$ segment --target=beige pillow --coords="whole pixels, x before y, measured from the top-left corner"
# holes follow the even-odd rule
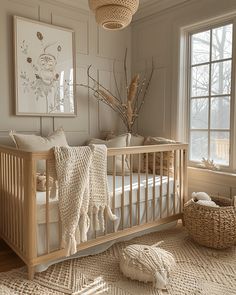
[[[11,131],[9,134],[18,149],[35,152],[40,151],[47,151],[54,147],[55,146],[68,146],[68,145],[64,132],[62,128],[59,128],[47,137],[43,137],[36,135],[22,134]],[[45,170],[45,162],[44,160],[40,160],[39,162],[38,160],[37,170],[38,172],[43,173]]]
[[[164,176],[168,176],[168,169],[169,171],[169,176],[173,176],[174,170],[174,153],[171,151],[166,151],[168,152],[163,152],[163,168],[162,172]],[[145,139],[144,144],[145,145],[152,145],[169,144],[173,144],[178,143],[174,140],[168,139],[160,137],[150,137],[150,136]],[[161,155],[160,153],[156,153],[155,174],[156,174],[160,175],[161,161]],[[153,174],[153,155],[154,154],[150,153],[148,159],[148,164],[149,172]],[[169,161],[169,166],[168,163],[168,159]]]
[[[144,137],[140,135],[136,134],[138,135],[131,134],[130,137],[130,142],[128,146],[143,146],[144,142]],[[138,172],[139,161],[139,157],[138,154],[134,154],[133,157],[133,172]],[[141,154],[140,165],[140,171],[143,171],[143,154]],[[110,133],[109,135],[108,133],[107,139],[111,139],[116,137],[115,136],[114,133]],[[129,161],[130,157],[127,157],[127,161]]]
[[[32,134],[22,134],[11,131],[10,134],[9,134],[18,149],[30,151],[46,151],[50,149],[55,146],[68,146],[68,145],[64,132],[62,128],[59,128],[47,137],[44,137]]]
[[[113,138],[109,140],[104,140],[91,138],[93,139],[89,140],[88,144],[103,144],[107,146],[107,148],[120,148],[129,146],[130,142],[130,137],[132,136],[128,133]],[[122,173],[122,156],[117,156],[116,159],[116,173],[117,175],[121,175]],[[108,157],[107,166],[107,173],[109,174],[113,174],[113,159],[112,157]],[[126,156],[125,159],[124,171],[126,175],[130,173],[128,159]]]
[[[169,252],[163,249],[158,247],[158,244],[152,246],[135,244],[126,247],[123,250],[120,257],[120,268],[123,274],[128,277],[132,279],[144,282],[152,282],[154,288],[161,289],[166,289],[168,282],[168,278],[171,272],[175,265],[175,260],[173,255]]]

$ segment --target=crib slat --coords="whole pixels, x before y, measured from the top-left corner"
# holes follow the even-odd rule
[[[105,208],[104,213],[104,218],[105,226],[104,231],[104,235],[108,234],[107,233],[108,218],[107,210]]]
[[[9,219],[10,225],[9,230],[10,228],[9,234],[9,238],[12,243],[13,237],[13,232],[12,215],[12,207],[11,202],[12,204],[12,159],[11,155],[8,155],[8,185],[9,185],[8,189],[9,195],[8,193],[9,210]]]
[[[4,231],[4,213],[4,190],[5,192],[4,183],[4,154],[2,153],[0,153],[0,179],[1,183],[0,185],[2,193],[0,194],[1,202],[0,210],[1,214],[0,216],[1,220],[0,223],[1,221],[0,229],[1,227],[1,233],[5,232]]]
[[[4,209],[6,213],[7,214],[3,214],[5,215],[4,221],[5,233],[7,237],[8,235],[8,217],[7,215],[8,211],[7,194],[7,172],[8,174],[7,167],[7,154],[4,154],[4,188],[5,186],[4,193]]]
[[[1,204],[0,207],[0,223],[1,221],[0,228],[0,233],[4,233],[4,201],[4,190],[5,192],[4,183],[4,170],[3,153],[0,153],[0,179],[1,183],[0,184],[0,188],[2,193],[0,195]]]
[[[9,194],[10,190],[10,171],[9,154],[7,154],[7,208],[8,224],[8,238],[10,239],[11,224],[10,223],[10,198]]]
[[[16,158],[16,200],[17,204],[16,209],[16,216],[17,220],[16,229],[16,240],[17,248],[21,249],[20,248],[19,234],[20,228],[20,198],[19,200],[20,194],[20,183],[19,179],[20,175],[19,168],[19,160],[20,159]]]
[[[1,160],[2,168],[2,184],[3,190],[4,188],[2,195],[3,207],[4,209],[3,208],[4,212],[6,207],[5,196],[6,187],[5,182],[6,173],[5,166],[5,155],[3,152],[2,157],[2,162]],[[5,234],[6,232],[6,214],[3,214],[3,218],[2,229]]]
[[[11,219],[10,221],[11,216],[10,209],[11,211],[10,204],[10,161],[9,154],[7,154],[7,193],[8,191],[7,198],[7,204],[8,204],[7,208],[8,224],[8,237],[11,241]]]
[[[160,155],[160,218],[162,218],[162,214],[163,200],[163,152],[161,152]]]
[[[145,204],[146,218],[146,222],[148,222],[148,155],[150,154],[146,153],[145,171],[146,173],[146,181],[145,196]]]
[[[3,225],[4,219],[3,212],[4,208],[3,201],[3,194],[4,190],[3,185],[3,165],[2,156],[3,156],[1,152],[0,155],[0,190],[2,193],[0,195],[0,223],[1,223],[0,226],[0,236],[3,232]]]
[[[8,207],[8,194],[7,196],[8,188],[8,170],[7,166],[8,168],[7,163],[8,162],[7,153],[5,156],[5,172],[6,178],[5,176],[6,190],[5,198],[6,204],[6,235],[8,238],[9,232],[9,222]]]
[[[113,156],[113,197],[112,201],[113,213],[115,214],[116,198],[116,156]],[[113,231],[115,231],[115,221],[113,221]]]
[[[3,217],[3,206],[2,197],[3,193],[2,182],[2,153],[0,153],[0,190],[2,193],[0,195],[0,237],[2,233]]]
[[[173,213],[176,214],[176,192],[177,180],[176,182],[177,178],[177,153],[178,152],[174,151],[174,183],[173,198]]]
[[[169,215],[170,199],[170,167],[171,169],[170,164],[170,153],[172,152],[168,152],[167,159],[167,169],[168,167],[167,174],[167,195],[166,199],[167,197],[166,201],[167,213],[167,218]]]
[[[10,187],[10,196],[11,196],[10,200],[10,204],[11,210],[10,209],[11,215],[11,240],[13,244],[15,244],[14,237],[14,223],[15,225],[14,216],[14,187],[13,183],[14,179],[13,160],[13,155],[10,155]]]
[[[121,226],[123,230],[124,228],[124,172],[125,174],[124,167],[125,163],[124,162],[125,158],[124,160],[124,156],[122,153],[122,192],[121,207]]]
[[[182,183],[182,167],[183,169],[182,164],[182,150],[179,150],[179,178],[180,188],[179,186],[180,194],[180,198],[179,211],[181,214],[182,210],[182,202],[183,198]]]
[[[137,200],[137,223],[139,226],[140,222],[140,186],[141,182],[140,179],[141,163],[141,155],[139,152],[138,157],[138,185]]]
[[[47,159],[46,162],[46,249],[47,253],[50,253],[50,236],[49,221],[50,223],[49,216],[49,181],[50,183],[49,176],[49,164]]]
[[[13,193],[14,199],[13,204],[14,210],[13,208],[14,224],[14,236],[13,234],[14,240],[14,244],[17,245],[17,232],[16,228],[17,224],[17,219],[16,221],[17,215],[16,213],[17,209],[17,181],[16,164],[16,158],[17,157],[13,156],[13,172],[14,178],[13,183],[13,187],[14,195]]]
[[[24,173],[24,167],[23,160],[21,157],[20,162],[20,184],[21,182],[20,189],[20,225],[20,239],[21,249],[24,254],[25,252],[25,243],[24,241],[25,233],[23,229],[23,217],[25,213],[24,206],[24,185],[23,187],[24,181],[24,176],[23,171]]]
[[[6,162],[6,155],[4,152],[3,157],[3,183],[4,191],[3,195],[4,205],[4,212],[5,210],[4,218],[4,222],[3,226],[4,230],[4,233],[7,234],[7,217],[6,213],[8,212],[6,212],[7,206],[7,202],[6,198],[8,197],[6,196],[7,190],[7,186],[6,181],[7,177]]]
[[[153,168],[152,166],[153,172],[153,221],[155,220],[156,212],[156,204],[155,200],[156,196],[156,154],[154,151],[153,156]]]
[[[187,150],[183,150],[183,170],[184,168],[183,182],[184,190],[183,195],[184,193],[182,203],[184,207],[185,200],[186,202],[187,200],[188,199],[184,199],[188,197],[188,175],[187,171],[188,167],[188,152]]]
[[[14,157],[12,154],[10,157],[11,161],[11,165],[10,167],[11,171],[10,176],[11,174],[11,214],[12,232],[12,236],[11,240],[15,246],[15,218],[14,214],[15,192],[15,187],[14,180],[15,182],[14,167]]]
[[[130,158],[130,185],[129,202],[129,206],[130,204],[129,209],[130,209],[129,211],[130,223],[130,227],[132,227],[132,216],[133,218],[132,214],[133,202],[133,197],[132,193],[133,189],[133,156],[131,153]]]

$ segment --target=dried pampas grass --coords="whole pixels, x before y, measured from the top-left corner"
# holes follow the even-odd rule
[[[140,79],[140,75],[138,74],[136,74],[132,80],[130,86],[129,85],[128,98],[128,102],[129,100],[132,104],[134,101],[137,93],[139,80]]]
[[[127,61],[127,50],[126,50],[124,62],[125,84],[126,90],[126,98],[122,98],[120,90],[118,87],[118,85],[114,69],[115,67],[115,61],[113,67],[113,74],[115,82],[116,90],[118,94],[118,98],[114,95],[106,88],[100,83],[90,75],[90,65],[87,72],[89,79],[94,82],[94,86],[92,86],[81,84],[80,85],[88,88],[93,90],[94,97],[101,100],[104,103],[111,107],[114,111],[118,113],[126,127],[128,132],[132,133],[135,122],[139,115],[141,109],[144,103],[152,78],[154,70],[153,61],[152,63],[151,74],[147,80],[146,74],[142,79],[140,84],[140,75],[136,74],[128,86],[128,76],[126,63]]]
[[[104,91],[99,89],[98,91],[97,91],[99,95],[101,95],[103,99],[107,101],[107,102],[113,106],[116,106],[118,103],[116,99],[111,95]]]

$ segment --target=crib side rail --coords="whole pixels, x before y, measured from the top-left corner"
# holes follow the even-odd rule
[[[173,144],[169,144],[153,145],[136,146],[120,148],[109,148],[108,151],[108,156],[113,156],[125,154],[124,155],[136,154],[140,154],[158,152],[162,152],[173,151],[182,150],[187,151],[188,147],[188,144],[182,143],[177,143]]]
[[[18,150],[10,147],[0,146],[0,235],[23,260],[26,263],[36,255],[36,239],[35,230],[36,226],[34,213],[35,207],[35,176],[36,172],[35,167],[35,162],[33,159],[33,154],[30,152]]]

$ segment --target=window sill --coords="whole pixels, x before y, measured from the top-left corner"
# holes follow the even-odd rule
[[[219,187],[225,188],[230,191],[229,195],[232,196],[233,194],[236,195],[236,173],[227,172],[219,171],[214,171],[206,169],[194,167],[188,167],[188,175],[189,183],[190,187],[199,187],[199,186],[203,187],[203,190],[207,188],[211,187],[211,191],[217,190],[218,192]]]
[[[192,173],[209,174],[222,176],[231,177],[236,177],[236,173],[231,172],[227,172],[218,170],[211,170],[203,168],[197,167],[188,166],[188,170],[191,174]]]

